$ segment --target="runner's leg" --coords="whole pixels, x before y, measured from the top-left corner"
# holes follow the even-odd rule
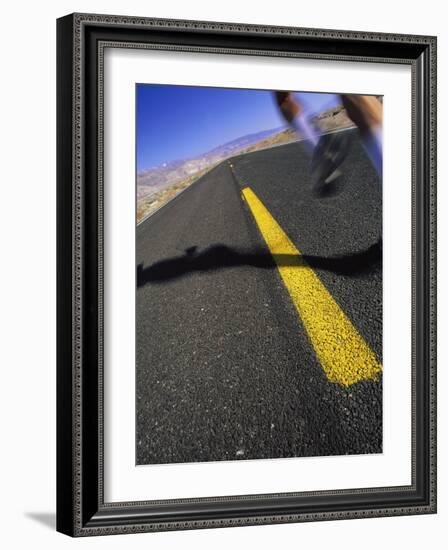
[[[349,145],[349,139],[346,135],[336,134],[319,135],[306,115],[297,97],[288,91],[276,91],[275,96],[277,104],[284,118],[304,140],[312,156],[311,163],[311,171],[313,178],[315,191],[320,195],[337,192],[340,185],[342,173],[339,168],[347,153]],[[339,185],[334,185],[337,180]]]
[[[318,144],[318,135],[304,114],[301,106],[298,100],[294,98],[291,92],[277,91],[276,90],[275,95],[280,111],[287,122],[303,137],[310,148],[312,149]]]
[[[376,96],[354,95],[340,95],[349,118],[357,125],[366,151],[380,178],[382,174],[382,104]]]

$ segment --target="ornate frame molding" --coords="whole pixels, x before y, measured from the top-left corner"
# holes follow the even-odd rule
[[[75,14],[58,20],[58,484],[58,530],[73,536],[86,536],[138,532],[341,519],[432,513],[436,511],[436,37],[283,27],[86,14]],[[404,63],[412,65],[413,131],[413,270],[413,358],[413,416],[419,407],[425,411],[425,419],[413,422],[413,484],[408,487],[259,495],[250,496],[259,512],[236,511],[235,503],[249,501],[246,496],[166,501],[172,511],[162,520],[155,520],[154,510],[163,503],[153,501],[112,504],[104,502],[102,475],[102,416],[103,232],[102,132],[103,128],[103,61],[104,47],[117,47],[294,57],[388,63]],[[280,503],[285,497],[303,499],[334,497],[339,506],[322,510],[301,508],[295,513],[289,504],[279,513],[270,513],[265,501],[275,499]],[[228,504],[233,511],[209,514],[187,513],[185,506],[199,504]],[[91,298],[97,305],[96,332],[86,320],[86,303]],[[255,46],[250,48],[215,46],[214,41],[233,42],[238,36]],[[286,37],[291,49],[263,49],[262,45]],[[91,189],[86,193],[86,164],[96,180],[96,205]],[[86,127],[87,111],[97,109],[98,123],[95,129]],[[317,41],[321,49],[326,45],[338,45],[340,53],[332,54],[312,50]],[[373,497],[379,493],[401,496],[379,506]],[[86,409],[97,412],[97,422],[93,428],[85,423]],[[183,44],[185,32],[193,33],[200,45]],[[87,242],[92,234],[98,246],[97,261]],[[359,499],[359,508],[343,508],[348,497]],[[96,369],[96,382],[86,370],[86,357]],[[131,41],[127,36],[137,29],[140,36]],[[417,393],[417,384],[425,383],[424,393]],[[157,31],[160,42],[154,42],[151,31]],[[299,45],[309,45],[308,52],[297,49]],[[383,55],[387,51],[402,55]],[[92,82],[93,63],[96,81]]]

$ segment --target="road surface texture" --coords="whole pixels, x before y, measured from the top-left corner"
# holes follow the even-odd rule
[[[354,130],[350,130],[353,144],[343,166],[345,185],[334,195],[319,198],[313,193],[307,150],[298,142],[236,157],[219,165],[137,227],[136,362],[136,464],[167,463],[375,453],[382,453],[382,274],[381,245],[382,209],[380,184]]]

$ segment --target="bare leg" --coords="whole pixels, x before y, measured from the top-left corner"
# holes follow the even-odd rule
[[[304,138],[304,143],[308,148],[311,154],[311,163],[310,168],[314,184],[314,189],[317,194],[322,196],[337,192],[340,187],[342,173],[339,168],[347,153],[349,145],[349,140],[346,135],[338,134],[324,135],[320,136],[314,128],[299,101],[290,91],[276,91],[275,98],[278,106],[285,120],[295,129],[298,134]]]
[[[382,105],[376,96],[352,95],[343,94],[341,98],[348,115],[351,119],[358,127],[362,136],[366,136],[374,128],[382,126]]]
[[[275,97],[276,101],[283,116],[288,123],[291,124],[294,118],[301,113],[302,110],[298,102],[292,96],[291,92],[279,91],[275,91]]]
[[[342,101],[348,115],[358,128],[365,148],[380,177],[382,172],[382,104],[376,96],[353,95],[341,95]]]
[[[276,101],[281,113],[286,121],[305,139],[309,146],[310,146],[313,150],[318,141],[318,137],[314,129],[305,116],[302,108],[297,99],[293,96],[291,92],[280,91],[276,91],[275,94]]]

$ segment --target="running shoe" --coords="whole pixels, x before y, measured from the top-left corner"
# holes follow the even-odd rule
[[[311,171],[314,182],[314,190],[317,195],[322,196],[333,195],[341,190],[342,186],[343,174],[339,167],[346,157],[350,146],[350,136],[345,132],[336,132],[338,133],[326,134],[321,136],[314,150],[311,162]]]

